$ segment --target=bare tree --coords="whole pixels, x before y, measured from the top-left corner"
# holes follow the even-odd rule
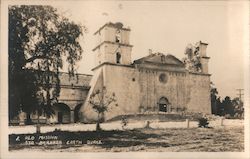
[[[106,112],[110,109],[108,109],[111,105],[113,103],[117,101],[116,98],[115,93],[110,94],[109,92],[108,94],[106,87],[102,87],[102,88],[97,90],[92,93],[90,97],[89,102],[92,106],[92,107],[97,114],[96,129],[97,131],[101,130],[100,124],[104,119],[105,112]],[[116,106],[118,106],[117,102],[115,105]]]

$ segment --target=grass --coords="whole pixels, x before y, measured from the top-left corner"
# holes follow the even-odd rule
[[[81,140],[83,144],[79,145],[68,145],[64,144],[60,145],[40,146],[28,146],[20,144],[13,144],[15,139],[16,139],[17,135],[13,134],[9,136],[10,141],[10,145],[9,150],[13,151],[14,150],[36,149],[47,151],[57,151],[88,152],[124,152],[131,151],[172,152],[218,152],[240,152],[244,151],[243,127],[237,128],[215,128],[217,129],[209,128],[211,129],[203,128],[194,128],[186,129],[188,128],[162,129],[140,129],[120,131],[116,130],[110,131],[93,132],[91,131],[81,132],[65,132],[60,131],[43,134],[41,135],[57,135],[64,143],[68,140]],[[101,141],[101,144],[89,144],[88,141]],[[22,139],[25,134],[18,136]]]

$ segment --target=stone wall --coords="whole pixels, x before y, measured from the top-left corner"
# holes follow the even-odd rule
[[[158,104],[157,104],[160,98],[163,97],[167,98],[170,103],[171,107],[173,111],[179,108],[185,107],[186,105],[186,82],[185,77],[186,79],[186,73],[184,72],[174,72],[164,71],[156,70],[158,71],[151,70],[145,69],[147,70],[140,69],[139,72],[140,72],[139,76],[140,84],[140,105],[145,109],[153,111],[159,111]],[[161,82],[159,81],[159,77],[162,73],[166,75],[166,82]]]
[[[97,66],[104,62],[105,61],[105,57],[104,50],[105,52],[105,47],[100,47],[96,49],[95,52],[95,66]]]
[[[139,72],[134,69],[133,67],[123,66],[110,65],[106,65],[105,67],[104,65],[104,84],[110,93],[114,92],[117,98],[118,107],[114,106],[114,102],[110,110],[106,115],[106,119],[111,118],[115,116],[123,114],[127,114],[139,112],[140,100],[140,87],[139,87],[141,80],[140,82],[139,76]]]
[[[188,95],[188,99],[187,103],[188,107],[188,111],[201,112],[211,114],[211,109],[210,90],[210,75],[201,74],[189,73],[188,79],[189,83],[187,88],[189,93],[186,95]]]
[[[127,65],[131,64],[131,54],[132,48],[130,47],[120,46],[117,44],[110,44],[108,45],[104,44],[105,46],[105,60],[102,62],[107,62],[116,63],[116,54],[118,51],[121,55],[120,63],[123,64],[127,64]]]
[[[91,86],[92,86],[87,98],[96,90],[102,88],[100,87],[105,86],[110,94],[115,93],[117,100],[118,107],[115,106],[115,103],[112,104],[109,110],[105,115],[105,119],[107,120],[118,115],[127,114],[132,114],[149,111],[158,112],[159,110],[158,101],[163,97],[167,98],[170,104],[168,111],[179,111],[186,108],[189,111],[208,113],[211,114],[210,93],[210,75],[198,74],[183,72],[177,72],[165,70],[144,68],[140,67],[133,67],[133,65],[104,64],[102,67],[98,68],[98,72],[91,81]],[[88,121],[88,119],[95,120],[97,119],[97,114],[92,110],[91,105],[88,104],[86,99],[86,101],[82,109],[84,121]],[[161,82],[159,78],[161,74],[166,74],[166,82]]]
[[[121,40],[118,44],[116,41],[116,36],[117,28],[108,26],[106,26],[103,28],[96,34],[95,35],[97,39],[97,43],[96,46],[98,46],[92,50],[95,52],[95,66],[99,66],[98,65],[103,63],[106,62],[116,63],[116,54],[118,51],[121,55],[121,63],[124,64],[130,64],[131,62],[131,56],[132,46],[129,45],[129,37],[130,31],[126,29],[121,29]]]
[[[116,41],[115,36],[117,29],[118,28],[110,27],[105,27],[105,29],[101,30],[101,34],[104,34],[104,38],[102,40],[113,42],[115,42]],[[130,31],[126,30],[123,30],[122,28],[121,33],[121,43],[125,44],[129,44],[129,35]]]
[[[71,110],[74,110],[75,106],[76,106],[79,104],[84,102],[87,96],[90,86],[89,84],[92,77],[92,75],[78,74],[78,75],[74,77],[70,77],[67,73],[61,73],[60,76],[60,81],[61,86],[60,95],[58,99],[60,103],[64,103],[69,106]]]

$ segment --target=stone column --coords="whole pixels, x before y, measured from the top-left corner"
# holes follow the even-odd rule
[[[70,110],[70,123],[74,123],[74,110]]]

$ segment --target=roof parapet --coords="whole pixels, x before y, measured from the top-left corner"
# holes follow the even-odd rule
[[[124,25],[120,22],[112,23],[113,22],[109,22],[105,24],[97,30],[94,34],[95,35],[107,26],[120,29],[122,30],[131,31],[131,30],[128,26],[127,28],[123,26]]]

